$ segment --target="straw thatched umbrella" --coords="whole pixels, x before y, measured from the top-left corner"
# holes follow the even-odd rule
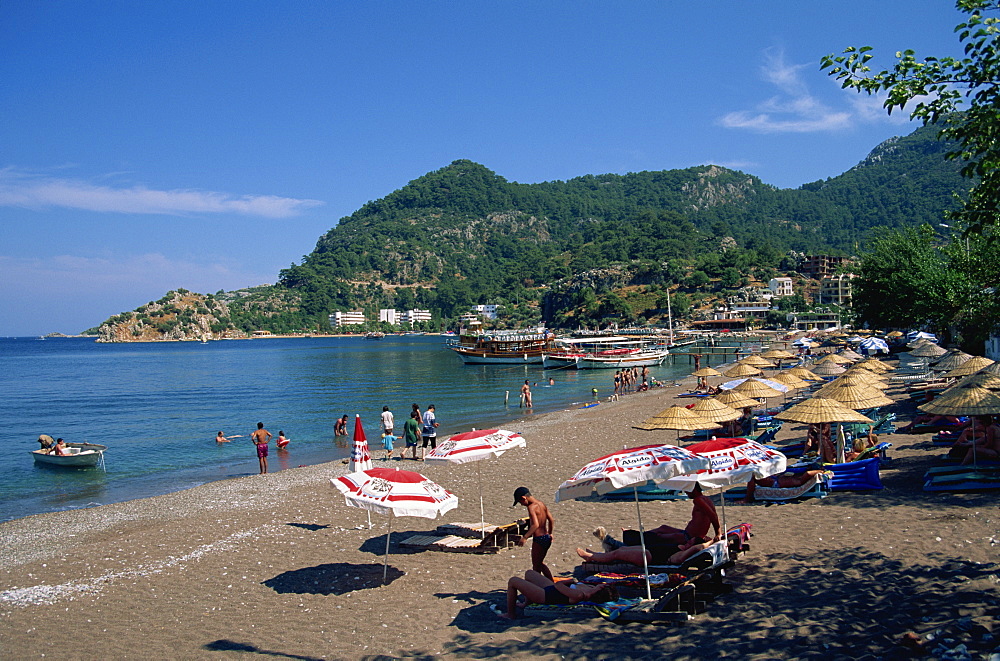
[[[774,367],[774,364],[758,355],[750,355],[738,361],[739,363],[760,368],[769,368]]]
[[[887,332],[886,337],[892,338],[896,338],[901,337],[905,334],[899,331],[892,331],[888,333]]]
[[[942,356],[948,351],[931,342],[926,341],[913,347],[908,353],[912,356],[922,358],[932,358]]]
[[[841,375],[847,370],[834,362],[827,362],[822,364],[818,364],[811,369],[812,373],[821,377]]]
[[[828,383],[826,387],[834,385],[863,385],[882,390],[888,387],[884,381],[867,370],[849,371]]]
[[[1000,389],[1000,375],[983,372],[979,372],[962,378],[944,392],[947,392],[955,388],[966,388],[976,386],[991,390],[996,390]]]
[[[794,354],[782,349],[772,349],[760,354],[761,358],[769,360],[781,360],[792,359],[796,357]]]
[[[895,368],[875,358],[868,358],[868,359],[855,364],[852,368],[866,369],[867,370],[879,373],[883,373],[896,370]]]
[[[759,406],[759,402],[749,398],[741,393],[734,390],[729,390],[714,396],[713,399],[718,401],[735,409],[751,408]]]
[[[781,383],[792,389],[796,389],[810,386],[809,383],[793,374],[786,371],[772,376],[771,380]]]
[[[985,367],[978,372],[980,373],[988,373],[993,374],[1000,375],[1000,363],[994,363]]]
[[[782,396],[782,392],[757,379],[749,378],[745,381],[731,389],[735,392],[738,392],[746,397],[756,399],[762,399],[770,397]]]
[[[989,416],[1000,414],[1000,397],[986,389],[978,386],[972,386],[967,388],[958,388],[952,389],[937,398],[917,407],[922,411],[936,415],[971,416]],[[976,464],[976,444],[972,443],[971,447],[973,451],[973,464]],[[973,417],[972,422],[974,433],[976,421]]]
[[[740,417],[741,412],[713,398],[702,398],[692,406],[691,411],[704,418],[719,423],[732,421]]]
[[[848,364],[854,362],[837,354],[828,354],[816,361],[816,365],[823,364],[832,362],[839,365]]]
[[[835,400],[848,407],[856,410],[874,408],[894,404],[893,400],[884,396],[881,392],[869,386],[845,384],[828,384],[815,393],[816,397]]]
[[[775,415],[775,418],[786,421],[810,424],[835,423],[874,423],[871,419],[832,399],[810,398]]]
[[[723,372],[724,376],[735,378],[741,378],[761,375],[762,371],[755,367],[743,363],[739,363]]]
[[[843,358],[847,359],[852,362],[863,361],[865,357],[859,354],[851,349],[847,349],[838,354]]]
[[[944,374],[947,378],[962,377],[973,374],[988,366],[992,365],[995,361],[980,356],[976,356],[966,361],[958,367]]]
[[[704,378],[718,376],[722,376],[722,374],[716,370],[710,367],[705,367],[691,373],[691,376]]]
[[[785,371],[788,373],[798,377],[806,381],[822,381],[823,379],[809,370],[803,367],[794,367]]]
[[[674,405],[635,426],[636,429],[651,431],[656,430],[667,430],[690,431],[720,428],[719,424],[703,417],[686,408]]]
[[[948,350],[946,353],[936,360],[932,360],[930,364],[932,368],[937,371],[949,371],[958,367],[973,357],[973,356],[958,349],[953,348]]]

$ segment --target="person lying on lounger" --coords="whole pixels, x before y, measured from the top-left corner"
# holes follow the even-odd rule
[[[909,424],[896,430],[899,433],[903,433],[908,434],[913,433],[914,427],[949,427],[955,429],[961,429],[969,424],[968,419],[949,415],[919,414]]]
[[[721,539],[717,537],[703,541],[691,540],[676,546],[667,543],[647,545],[644,550],[642,545],[634,546],[622,546],[606,552],[597,552],[590,549],[576,549],[578,555],[586,561],[597,563],[626,563],[635,565],[639,567],[643,567],[643,554],[645,550],[646,564],[651,566],[662,565],[678,565]]]
[[[753,478],[748,482],[746,490],[746,497],[744,501],[738,501],[741,503],[747,503],[754,502],[755,498],[755,491],[757,486],[773,488],[793,488],[802,486],[810,480],[818,475],[823,474],[825,470],[808,470],[800,473],[782,474],[761,479]]]
[[[845,454],[845,461],[850,462],[854,461],[868,450],[874,447],[878,444],[878,436],[874,434],[871,425],[869,427],[867,436],[858,436],[853,442],[851,450]]]
[[[600,603],[617,600],[619,596],[616,588],[610,585],[591,585],[579,583],[574,579],[554,582],[534,570],[528,570],[522,578],[510,577],[507,587],[507,611],[499,616],[505,619],[514,619],[518,617],[517,609],[531,603],[550,605],[570,605],[585,601]],[[518,601],[518,592],[524,596],[524,601]]]
[[[963,465],[969,465],[980,459],[989,459],[994,460],[1000,457],[1000,427],[993,422],[992,416],[975,416],[975,433],[972,432],[972,427],[966,429],[949,451],[949,456],[957,458],[961,456]]]

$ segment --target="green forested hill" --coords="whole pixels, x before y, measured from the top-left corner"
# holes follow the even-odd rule
[[[242,326],[274,331],[325,326],[328,312],[363,307],[372,314],[380,307],[429,308],[439,317],[455,317],[473,303],[502,303],[514,322],[525,321],[570,321],[573,306],[587,306],[595,316],[624,307],[614,289],[630,282],[656,287],[680,283],[694,296],[700,287],[733,288],[750,278],[794,267],[793,253],[851,254],[874,227],[940,223],[945,210],[955,207],[953,194],[968,187],[958,173],[960,165],[943,157],[949,146],[936,140],[935,129],[921,128],[909,136],[887,140],[847,173],[795,189],[777,189],[748,174],[710,165],[679,170],[581,176],[573,179],[532,184],[511,182],[481,165],[463,159],[420,177],[383,198],[368,203],[324,234],[303,261],[282,271],[273,293],[263,292],[243,300]],[[255,313],[254,300],[294,300],[294,311]],[[658,299],[655,290],[640,307]]]

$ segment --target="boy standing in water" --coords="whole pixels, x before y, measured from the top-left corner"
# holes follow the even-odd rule
[[[268,471],[267,456],[268,458],[268,443],[273,434],[265,429],[262,422],[257,422],[257,429],[251,436],[252,441],[255,443],[260,467],[260,474],[266,474]]]
[[[527,488],[522,486],[517,488],[514,492],[514,506],[523,505],[527,507],[530,521],[528,530],[516,542],[518,546],[523,546],[528,538],[534,539],[531,550],[532,569],[552,581],[553,577],[550,570],[544,562],[545,557],[552,543],[552,535],[554,528],[554,520],[546,505],[532,496]]]

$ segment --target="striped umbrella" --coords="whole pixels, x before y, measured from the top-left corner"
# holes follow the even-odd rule
[[[373,466],[365,433],[360,419],[360,415],[356,414],[356,419],[354,431],[354,436],[349,468],[351,472],[361,471],[373,468]]]
[[[762,478],[784,472],[787,463],[784,454],[744,438],[718,438],[689,445],[686,449],[709,460],[711,466],[657,483],[663,488],[690,491],[697,483],[704,488],[719,488],[747,482],[753,477]]]

